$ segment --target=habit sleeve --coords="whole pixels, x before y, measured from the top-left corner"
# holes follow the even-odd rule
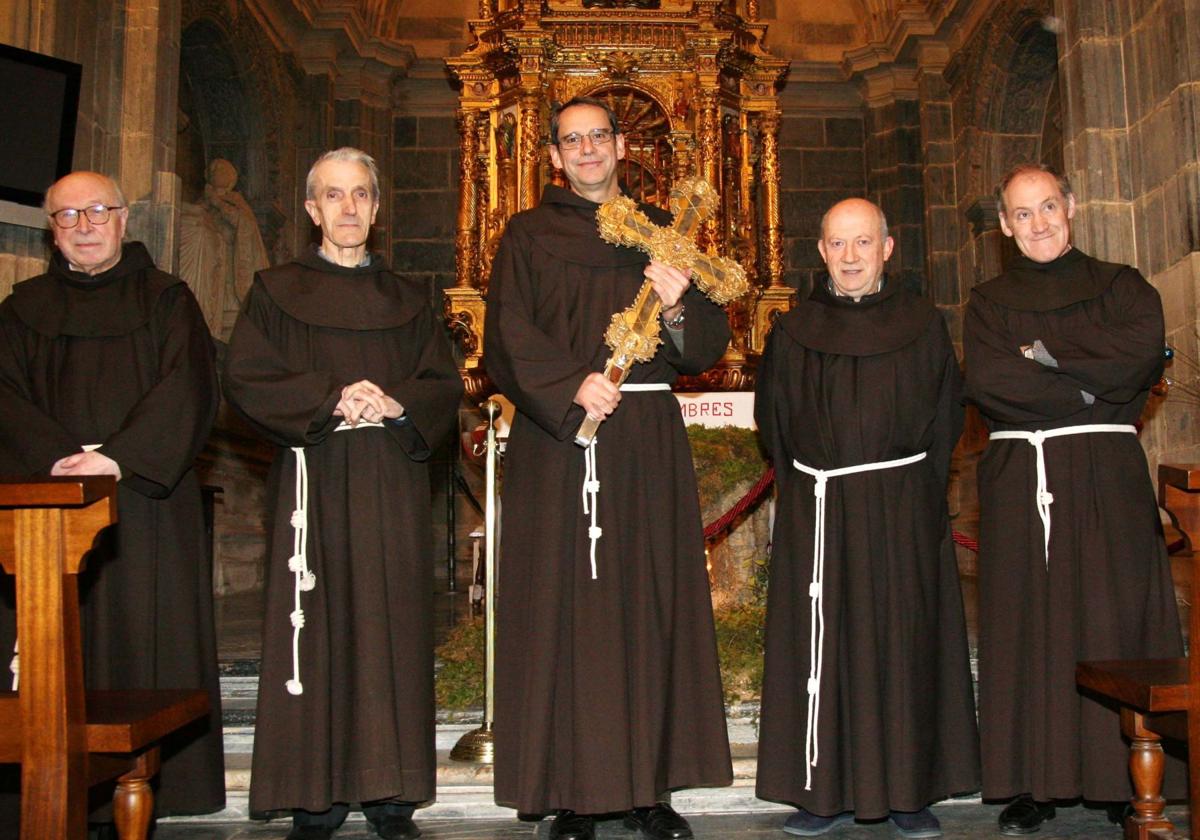
[[[1004,423],[1026,423],[1052,420],[1072,415],[1087,407],[1079,390],[1083,387],[1055,370],[1023,357],[1017,340],[1010,335],[999,308],[973,291],[964,318],[964,355],[967,397],[977,405],[985,415]]]
[[[591,371],[588,361],[577,357],[537,326],[533,311],[533,273],[528,261],[530,243],[517,240],[519,235],[510,224],[504,235],[494,260],[488,291],[485,324],[485,365],[489,376],[518,409],[559,440],[571,439],[583,418],[583,412],[573,402],[580,385]]]
[[[754,414],[762,444],[776,468],[777,481],[790,470],[792,458],[787,443],[787,421],[790,414],[788,407],[788,391],[786,383],[781,376],[781,370],[786,364],[786,344],[791,340],[781,328],[771,330],[765,350],[760,360],[756,384]]]
[[[0,472],[24,475],[48,473],[55,462],[68,455],[81,452],[81,444],[53,418],[36,405],[30,389],[25,337],[28,329],[15,316],[7,302],[0,305]]]
[[[414,338],[424,342],[419,361],[411,376],[397,382],[377,383],[390,396],[402,405],[409,422],[385,424],[407,454],[415,461],[427,460],[435,446],[451,432],[457,421],[457,408],[463,392],[463,385],[449,347],[448,339],[434,318],[431,310],[427,307],[418,315]]]
[[[692,285],[684,295],[685,317],[683,328],[683,351],[671,340],[664,341],[660,351],[671,366],[683,375],[697,375],[708,369],[720,359],[727,348],[731,333],[726,312]],[[666,326],[661,329],[666,332]]]
[[[961,435],[964,422],[964,410],[962,404],[963,385],[961,372],[951,344],[944,320],[939,316],[934,322],[932,340],[945,349],[945,366],[942,374],[935,420],[932,449],[933,462],[940,485],[944,486],[948,481],[952,454]]]
[[[1104,320],[1090,323],[1084,330],[1038,336],[1058,363],[1057,376],[1068,378],[1084,390],[1107,402],[1122,404],[1135,399],[1160,378],[1163,369],[1165,336],[1162,308],[1158,293],[1135,269],[1127,268],[1115,278],[1104,302]]]
[[[158,381],[133,407],[118,430],[102,444],[100,451],[118,463],[124,476],[123,482],[135,491],[152,498],[166,498],[203,448],[219,405],[219,389],[215,371],[213,346],[201,310],[186,286],[178,284],[162,292],[153,316],[153,331],[159,343]]]
[[[228,399],[273,442],[287,447],[319,444],[342,420],[333,413],[340,398],[342,383],[337,382],[332,371],[293,369],[267,338],[272,320],[285,317],[263,289],[260,279],[256,277],[230,339],[225,368],[224,387]]]

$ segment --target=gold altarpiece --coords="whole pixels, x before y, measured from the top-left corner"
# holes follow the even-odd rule
[[[627,140],[622,180],[633,197],[666,208],[672,182],[698,173],[716,186],[722,198],[719,212],[701,228],[699,246],[707,252],[734,257],[748,270],[753,292],[728,307],[734,338],[720,365],[685,386],[700,390],[738,390],[752,386],[754,368],[773,318],[790,307],[792,290],[783,283],[782,236],[779,209],[779,86],[789,63],[770,54],[764,43],[767,26],[758,21],[758,0],[480,0],[479,18],[469,22],[473,43],[464,53],[445,62],[461,85],[457,122],[460,141],[460,190],[456,237],[456,283],[445,294],[446,320],[464,353],[463,374],[470,395],[482,398],[491,389],[481,365],[486,288],[492,260],[508,217],[538,204],[543,184],[561,176],[550,167],[545,135],[550,104],[579,95],[598,96],[612,104]]]

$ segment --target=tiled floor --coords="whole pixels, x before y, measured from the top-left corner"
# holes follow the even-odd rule
[[[511,840],[522,838],[546,840],[549,823],[520,823],[516,819],[503,821],[421,821],[417,819],[426,840]],[[787,838],[781,829],[785,815],[773,813],[708,816],[694,816],[690,818],[697,840]],[[290,827],[287,820],[269,823],[216,826],[162,825],[154,834],[156,840],[282,840]],[[1077,806],[1059,809],[1057,819],[1047,822],[1034,838],[1040,840],[1121,838],[1121,829],[1107,822],[1104,811]],[[945,803],[936,807],[946,839],[998,838],[995,819],[1003,806],[973,803]],[[843,825],[825,835],[832,840],[872,840],[897,836],[889,822]],[[634,840],[638,835],[623,828],[620,819],[600,824],[597,840]],[[347,822],[336,836],[340,840],[366,840],[374,836],[364,821]],[[1181,826],[1186,820],[1186,810],[1181,807],[1168,808],[1168,815]]]

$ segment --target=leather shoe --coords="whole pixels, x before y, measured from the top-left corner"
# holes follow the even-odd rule
[[[413,840],[421,836],[421,832],[412,819],[406,815],[392,814],[387,814],[374,821],[369,821],[376,834],[383,840]]]
[[[627,813],[624,819],[624,826],[629,829],[637,829],[646,837],[652,840],[679,840],[693,837],[693,833],[687,821],[666,803],[659,803],[652,807],[635,808]]]
[[[595,840],[595,822],[593,817],[586,815],[581,815],[569,810],[564,810],[554,817],[550,829],[549,836],[550,840]]]
[[[301,825],[292,827],[285,840],[331,840],[336,829],[330,827],[310,825]]]
[[[1055,817],[1055,806],[1049,802],[1036,802],[1029,794],[1023,794],[1012,801],[1001,813],[998,820],[999,833],[1006,836],[1020,836],[1034,833],[1040,830],[1042,823]]]

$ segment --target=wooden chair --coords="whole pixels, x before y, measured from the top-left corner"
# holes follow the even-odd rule
[[[18,636],[20,643],[19,692],[0,692],[0,762],[22,765],[21,840],[75,840],[86,836],[88,786],[117,778],[113,802],[114,818],[120,838],[145,839],[153,812],[153,795],[149,784],[159,767],[158,741],[165,735],[209,713],[209,700],[203,690],[144,690],[84,692],[79,618],[78,573],[98,531],[116,521],[116,487],[112,477],[67,477],[25,481],[0,480],[0,564],[7,573],[16,575]]]
[[[1159,502],[1187,538],[1190,560],[1191,595],[1188,626],[1189,656],[1177,659],[1079,662],[1075,673],[1079,687],[1119,703],[1122,733],[1131,740],[1129,766],[1135,793],[1131,801],[1135,813],[1127,819],[1124,828],[1126,840],[1147,840],[1160,832],[1173,833],[1173,826],[1163,813],[1162,785],[1164,766],[1161,737],[1187,743],[1189,772],[1189,816],[1191,837],[1200,839],[1200,610],[1196,606],[1200,591],[1200,476],[1200,464],[1178,465],[1162,464],[1159,468]]]

